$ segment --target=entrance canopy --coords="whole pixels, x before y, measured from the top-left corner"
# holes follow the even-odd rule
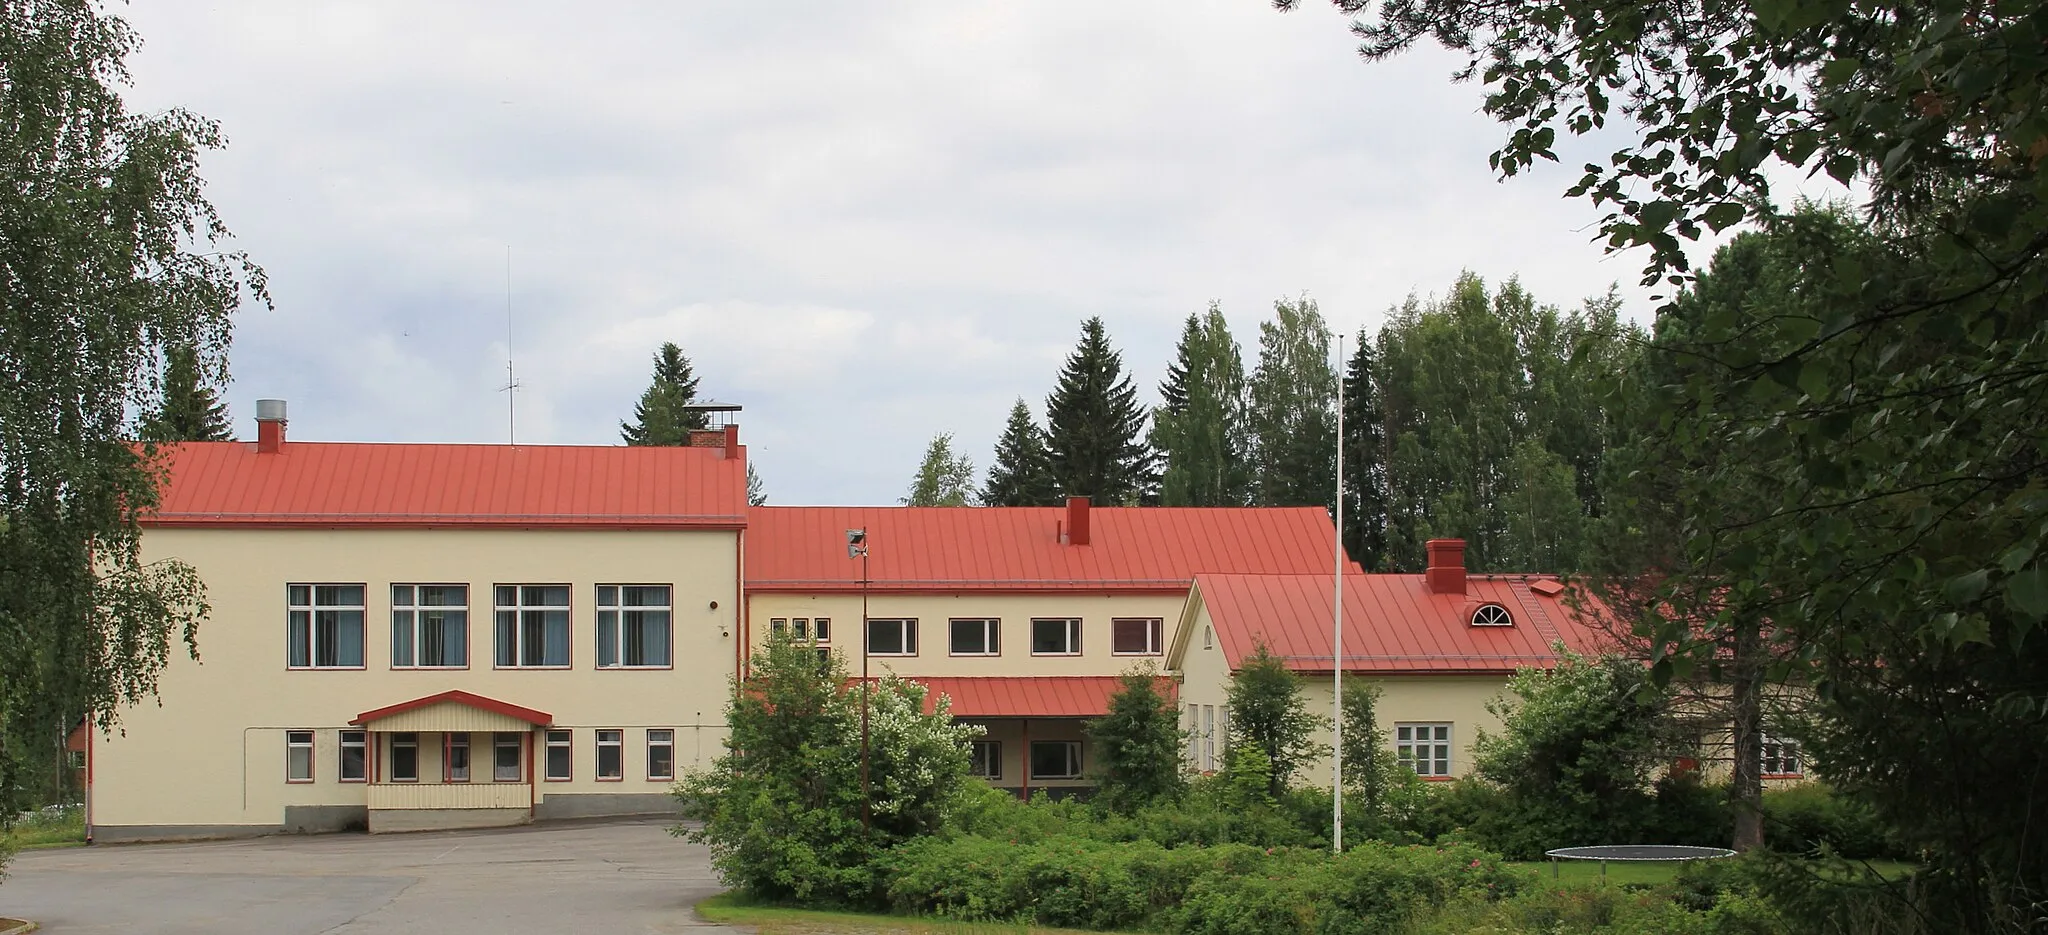
[[[552,725],[552,716],[547,713],[460,690],[452,690],[364,712],[351,721],[352,725],[377,731],[422,732],[473,732],[524,731]]]

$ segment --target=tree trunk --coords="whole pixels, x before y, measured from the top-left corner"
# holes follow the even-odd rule
[[[1763,846],[1761,758],[1763,665],[1763,643],[1759,619],[1746,616],[1736,624],[1731,670],[1730,725],[1733,761],[1729,794],[1734,814],[1733,849],[1742,853]]]

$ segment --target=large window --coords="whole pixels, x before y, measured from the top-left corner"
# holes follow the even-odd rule
[[[389,780],[393,782],[418,782],[418,738],[415,732],[397,732],[390,734],[390,749]]]
[[[472,773],[470,741],[470,735],[464,732],[445,734],[444,755],[445,760],[444,773],[444,782],[470,782]]]
[[[1082,775],[1081,746],[1080,741],[1033,741],[1030,745],[1030,772],[1033,780],[1079,779]]]
[[[1002,762],[1001,745],[1000,741],[984,740],[970,741],[971,751],[970,774],[983,779],[999,781],[1002,777]]]
[[[950,623],[950,656],[1000,656],[1000,619],[952,619]]]
[[[597,664],[599,668],[632,667],[664,668],[671,665],[671,590],[667,585],[605,586],[597,587]]]
[[[518,732],[496,732],[494,735],[493,782],[520,782],[523,778],[522,758],[523,748],[522,738],[526,735]]]
[[[463,668],[468,666],[468,589],[466,585],[407,585],[392,586],[392,667],[397,668]]]
[[[1446,777],[1451,775],[1451,723],[1397,723],[1395,727],[1395,743],[1397,762],[1407,766],[1419,776],[1430,777]]]
[[[286,731],[287,763],[287,782],[298,783],[309,783],[314,781],[314,732],[309,730]]]
[[[1032,636],[1031,651],[1033,655],[1080,655],[1082,622],[1079,618],[1060,618],[1056,619],[1033,619],[1032,624]]]
[[[357,730],[339,731],[340,756],[339,761],[339,782],[363,782],[367,780],[366,732]]]
[[[562,585],[500,585],[495,588],[496,612],[496,666],[504,668],[559,668],[570,666],[570,587]]]
[[[668,781],[674,779],[674,731],[670,729],[648,729],[646,733],[647,737],[647,779],[651,781]]]
[[[1803,775],[1803,762],[1800,748],[1796,742],[1783,738],[1766,734],[1760,737],[1759,748],[1762,776],[1786,777]]]
[[[548,730],[545,735],[545,778],[549,781],[570,781],[573,777],[573,733],[569,730]]]
[[[867,650],[870,655],[899,656],[917,656],[917,619],[869,619],[868,623]]]
[[[1112,621],[1112,651],[1114,655],[1160,655],[1163,651],[1162,643],[1163,621],[1158,618],[1142,618],[1138,619],[1117,619]]]
[[[600,781],[618,781],[623,779],[623,730],[597,730],[595,734],[596,738],[596,778]]]
[[[364,668],[364,604],[365,586],[360,584],[336,585],[293,584],[288,586],[288,665],[293,668]]]

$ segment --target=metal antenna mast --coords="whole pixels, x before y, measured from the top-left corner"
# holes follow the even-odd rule
[[[512,336],[511,248],[508,243],[506,250],[505,281],[505,301],[507,364],[507,383],[500,389],[507,394],[508,414],[508,445],[516,446],[516,414],[515,401],[516,391],[520,385],[516,380],[513,359]]]

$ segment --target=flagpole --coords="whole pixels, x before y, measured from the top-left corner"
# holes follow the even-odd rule
[[[1343,847],[1343,623],[1342,619],[1344,566],[1345,562],[1343,538],[1343,456],[1345,395],[1344,390],[1344,334],[1337,334],[1337,433],[1335,513],[1336,541],[1333,580],[1333,705],[1334,712],[1333,854],[1341,854]]]

